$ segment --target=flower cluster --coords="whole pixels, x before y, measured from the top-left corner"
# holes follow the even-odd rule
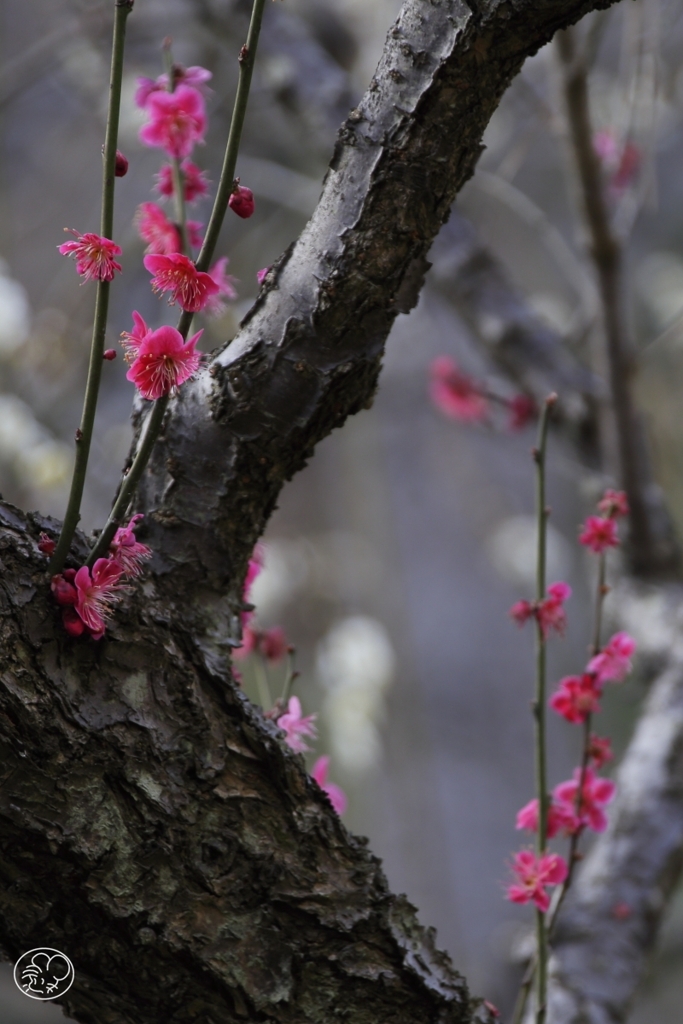
[[[571,596],[571,587],[565,582],[560,581],[547,586],[547,597],[541,601],[534,601],[520,600],[510,608],[509,615],[521,626],[531,618],[536,618],[545,639],[552,630],[563,636],[566,628],[566,613],[563,605]]]
[[[155,79],[139,78],[135,101],[149,118],[138,134],[144,145],[163,150],[173,162],[163,164],[156,178],[156,190],[162,199],[174,198],[179,180],[183,203],[194,203],[208,194],[208,181],[205,173],[190,158],[195,146],[204,142],[207,123],[204,94],[212,73],[198,66],[186,68],[175,64],[171,82],[167,73]],[[152,274],[153,291],[169,293],[169,301],[192,313],[204,311],[217,316],[225,310],[225,300],[236,299],[235,280],[226,273],[227,257],[221,259],[207,272],[198,272],[189,252],[184,252],[180,225],[173,222],[156,202],[145,202],[138,207],[136,225],[141,238],[147,245],[144,265]],[[249,217],[254,211],[253,193],[236,181],[228,203],[240,217]],[[200,249],[203,240],[202,223],[189,219],[185,224],[185,238],[190,250]]]
[[[464,422],[488,422],[490,418],[490,402],[496,401],[506,407],[509,415],[508,428],[513,431],[520,430],[537,417],[537,406],[533,399],[523,393],[508,399],[490,393],[486,387],[461,370],[455,360],[447,356],[440,356],[433,360],[430,366],[429,392],[431,400],[437,409],[449,418]]]
[[[241,612],[242,634],[242,643],[234,652],[234,657],[240,661],[251,655],[261,659],[263,671],[267,674],[267,666],[278,664],[286,654],[292,655],[294,650],[289,644],[284,631],[280,626],[260,630],[255,624],[255,612],[250,600],[253,585],[264,566],[264,550],[257,544],[249,561],[243,591],[243,608]],[[296,753],[302,754],[312,752],[307,740],[317,740],[316,713],[304,715],[300,700],[296,695],[290,696],[285,708],[284,694],[266,714],[282,730],[284,742]],[[342,815],[347,807],[347,800],[342,788],[327,780],[330,758],[322,755],[315,763],[311,771],[311,777],[326,794],[337,814]],[[285,693],[297,674],[292,672],[285,684]],[[236,680],[241,683],[241,677],[233,670]]]
[[[76,637],[86,634],[97,640],[104,635],[107,618],[112,607],[129,588],[124,581],[126,577],[135,578],[142,572],[142,563],[150,558],[152,553],[150,548],[136,540],[134,528],[143,517],[136,514],[126,526],[118,529],[111,543],[109,557],[97,559],[92,567],[82,566],[78,570],[70,568],[52,577],[51,586],[53,597],[62,610],[62,621],[67,634]],[[55,543],[48,538],[41,536],[40,549],[47,554],[51,554]]]
[[[572,778],[555,786],[546,802],[546,832],[548,840],[558,836],[571,837],[574,844],[585,828],[601,833],[608,825],[605,809],[615,796],[616,786],[611,780],[599,777],[597,773],[613,757],[609,739],[590,733],[591,717],[600,711],[600,700],[605,683],[620,683],[630,672],[636,642],[628,633],[618,632],[590,658],[581,675],[563,677],[549,700],[549,707],[570,723],[584,726],[585,737],[580,766],[574,770]],[[543,913],[549,907],[548,886],[563,883],[569,870],[564,860],[554,853],[538,856],[524,849],[515,856],[512,868],[517,879],[507,888],[508,899],[518,903],[533,902]],[[607,549],[619,545],[616,519],[628,514],[628,503],[623,492],[608,490],[598,504],[599,515],[588,516],[578,540],[604,559]],[[548,597],[542,602],[519,601],[511,610],[512,617],[520,624],[535,616],[545,639],[551,629],[562,634],[567,623],[563,603],[570,594],[566,584],[560,583],[548,588]],[[528,802],[517,814],[516,828],[537,833],[539,826],[539,802],[537,798]],[[597,598],[601,601],[606,590],[603,586]]]

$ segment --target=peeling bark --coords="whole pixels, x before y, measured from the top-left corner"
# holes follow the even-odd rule
[[[104,641],[68,640],[49,597],[45,561],[36,546],[39,530],[59,527],[0,504],[2,784],[0,790],[0,945],[12,960],[35,944],[65,949],[76,963],[76,982],[62,1002],[69,1015],[88,1024],[213,1024],[242,1020],[466,1023],[473,1019],[465,985],[404,900],[389,894],[378,861],[345,829],[275,729],[230,683],[229,651],[237,636],[243,568],[283,485],[308,459],[318,441],[373,398],[386,337],[396,315],[416,301],[426,267],[426,253],[479,154],[483,129],[514,73],[556,31],[607,0],[510,0],[466,6],[458,0],[408,0],[390,34],[370,90],[342,128],[318,208],[301,237],[272,270],[240,333],[174,401],[138,498],[155,554],[150,573],[118,613]]]

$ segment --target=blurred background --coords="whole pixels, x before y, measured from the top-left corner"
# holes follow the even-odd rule
[[[320,736],[314,753],[331,755],[330,776],[350,797],[345,820],[382,857],[392,889],[406,893],[477,992],[509,1012],[528,945],[531,914],[503,899],[509,856],[520,844],[514,814],[532,795],[531,715],[532,637],[507,618],[512,602],[533,592],[533,426],[511,433],[503,417],[470,426],[448,420],[429,404],[429,362],[445,353],[487,387],[507,396],[516,390],[490,356],[490,339],[501,326],[491,319],[472,328],[459,303],[449,236],[435,244],[434,269],[415,312],[399,318],[391,335],[376,402],[321,444],[307,469],[287,486],[264,539],[265,567],[252,592],[260,627],[282,625],[296,650],[297,692],[306,714],[317,712]],[[72,262],[56,254],[66,226],[89,232],[98,228],[111,3],[97,0],[5,0],[0,8],[0,491],[12,503],[58,516],[63,515],[87,366],[94,288],[80,285]],[[587,20],[580,32],[591,49],[591,105],[615,227],[625,245],[630,319],[637,344],[637,387],[657,471],[672,516],[683,534],[683,439],[678,414],[683,376],[683,11],[675,0],[637,0]],[[256,270],[269,265],[298,234],[314,207],[337,127],[365,91],[399,0],[289,0],[268,5],[238,172],[257,197],[256,214],[246,222],[228,214],[217,255],[228,255],[240,296],[223,317],[202,324],[207,351],[229,339],[257,293]],[[490,123],[479,168],[456,204],[540,324],[561,336],[576,362],[589,364],[595,339],[596,299],[568,152],[555,49],[551,45],[529,60]],[[114,348],[137,308],[152,327],[174,322],[173,311],[152,295],[133,220],[138,204],[158,198],[152,190],[160,156],[137,142],[143,116],[133,103],[136,76],[162,73],[161,40],[171,36],[175,60],[212,70],[208,141],[193,158],[217,180],[248,12],[243,0],[138,0],[129,21],[120,146],[130,161],[129,175],[117,182],[115,239],[123,246],[124,274],[113,283],[108,345]],[[558,433],[550,450],[550,579],[567,579],[573,586],[567,638],[551,644],[550,679],[581,669],[588,641],[594,566],[576,542],[577,528],[605,482],[581,462],[570,439]],[[82,519],[86,531],[103,524],[132,435],[129,420],[132,392],[121,356],[106,364]],[[630,1018],[633,1024],[679,1024],[682,1000],[683,893],[668,912],[657,955]],[[598,730],[623,751],[645,692],[637,675],[607,697]],[[3,1024],[55,1022],[60,1008],[30,1001],[15,989],[6,964],[0,978]],[[578,756],[578,735],[560,720],[551,722],[551,782],[567,779]],[[242,662],[245,689],[258,700],[253,664]],[[269,682],[277,694],[285,670],[275,667]],[[191,216],[207,220],[208,200]]]

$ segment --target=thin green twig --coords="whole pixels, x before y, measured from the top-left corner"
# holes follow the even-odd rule
[[[243,127],[265,0],[254,0],[247,41],[240,52],[240,74],[221,177],[207,231],[196,265],[199,270],[206,271],[213,256],[233,185],[236,162]],[[123,480],[114,506],[106,524],[86,563],[91,566],[97,558],[105,556],[116,530],[122,523],[134,491],[147,463],[162,424],[168,401],[168,395],[156,400],[145,425],[143,437],[130,468]],[[177,328],[183,337],[187,338],[192,323],[193,313],[183,312],[179,319]]]
[[[547,810],[548,812],[545,715],[546,692],[546,638],[544,626],[539,615],[536,621],[536,687],[534,705],[535,736],[536,784],[538,803],[537,853],[539,858],[545,854],[547,846]],[[549,421],[557,396],[553,394],[546,399],[540,421],[537,447],[533,453],[536,467],[537,555],[536,599],[539,607],[546,597],[546,558],[548,509],[546,505],[545,472],[545,461]],[[547,969],[548,952],[545,913],[537,908],[536,915],[537,947],[538,951],[536,1024],[544,1024],[546,1017]]]
[[[102,369],[110,287],[110,282],[100,280],[97,284],[93,330],[87,382],[81,419],[76,435],[75,461],[70,492],[61,533],[49,567],[51,573],[58,573],[64,566],[80,517],[80,510],[90,450]],[[115,0],[115,8],[108,108],[103,160],[103,180],[100,235],[112,240],[113,226],[116,158],[126,25],[127,18],[133,6],[133,0]]]

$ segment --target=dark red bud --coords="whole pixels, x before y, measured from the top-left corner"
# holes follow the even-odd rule
[[[63,625],[69,636],[77,637],[83,634],[85,627],[83,622],[74,608],[67,607],[63,609],[62,616]]]
[[[115,172],[115,177],[121,177],[125,176],[128,170],[129,164],[128,160],[121,151],[117,149],[116,153]]]
[[[112,349],[106,349],[103,354],[103,358],[108,361],[111,361],[117,358],[117,354],[116,350]]]
[[[50,538],[45,532],[41,533],[38,545],[38,549],[45,555],[50,556],[53,554],[56,546],[56,542]]]
[[[74,605],[77,597],[76,588],[60,574],[53,576],[51,583],[51,589],[54,597],[58,604],[65,606]]]
[[[255,206],[253,193],[249,188],[239,185],[229,197],[229,206],[238,216],[244,219],[251,217],[254,212]]]

